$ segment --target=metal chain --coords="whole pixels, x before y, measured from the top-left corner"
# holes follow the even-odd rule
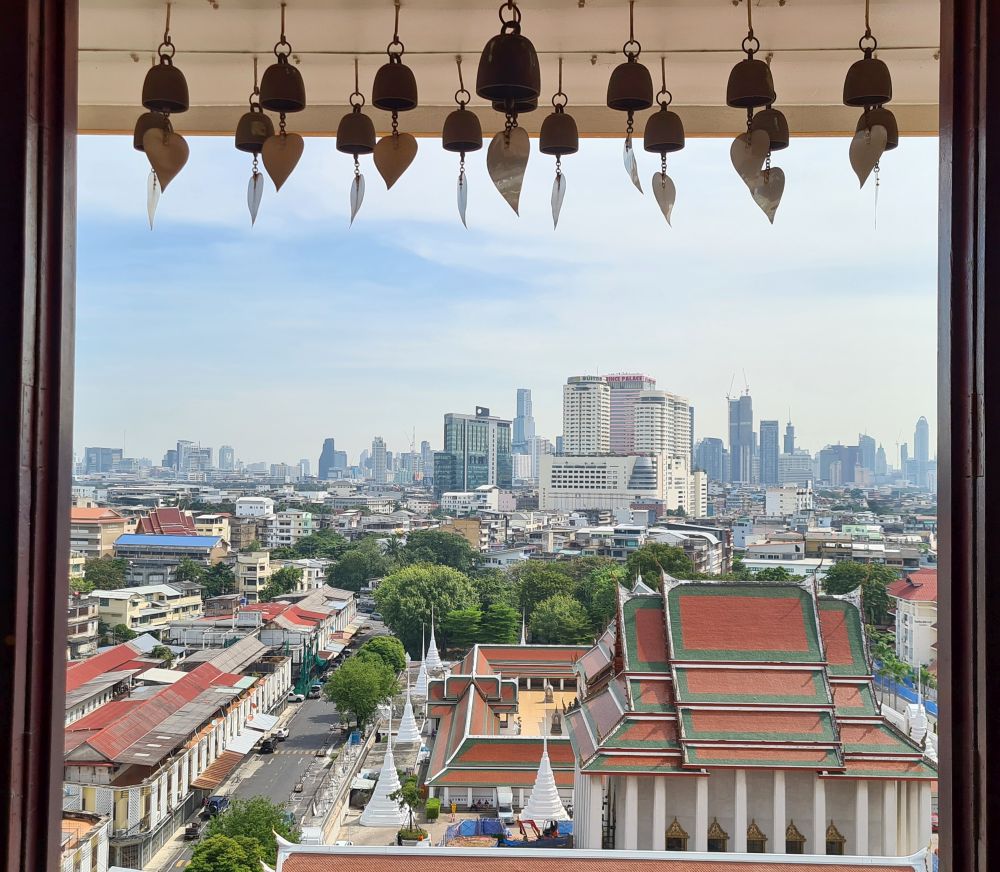
[[[664,185],[667,172],[667,152],[661,152],[661,173],[663,177],[662,181]]]
[[[556,159],[556,175],[557,179],[561,177],[561,156],[557,154]]]
[[[354,155],[354,173],[356,179],[360,177],[360,167],[358,155],[356,152]]]
[[[279,113],[279,135],[283,137],[286,135],[286,116],[284,112]]]
[[[634,115],[632,110],[629,110],[627,114],[626,135],[626,142],[629,148],[631,147],[631,143],[634,130]]]
[[[394,137],[398,137],[398,112],[395,110],[393,110],[391,116],[391,135]]]

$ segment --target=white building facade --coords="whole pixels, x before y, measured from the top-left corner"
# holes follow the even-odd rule
[[[610,418],[611,390],[606,380],[600,376],[584,376],[571,376],[563,389],[563,454],[570,455],[606,454],[610,452]]]
[[[814,507],[814,496],[810,482],[803,486],[797,484],[767,487],[765,498],[765,514],[774,517],[789,517],[798,513],[812,511]]]
[[[644,390],[639,393],[634,405],[634,452],[660,452],[679,457],[690,456],[691,446],[691,406],[687,399],[666,391]]]

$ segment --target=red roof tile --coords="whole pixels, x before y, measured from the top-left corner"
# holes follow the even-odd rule
[[[126,642],[109,649],[88,659],[72,663],[67,666],[66,685],[66,691],[72,691],[77,689],[87,682],[108,672],[129,668],[124,665],[143,653],[139,649]]]
[[[720,594],[713,596],[683,596],[680,601],[681,625],[684,646],[688,651],[707,650],[713,651],[722,650],[737,652],[768,650],[807,652],[811,643],[806,635],[802,611],[802,599],[796,596],[776,597],[759,597]]]
[[[645,608],[637,609],[635,615],[636,653],[637,659],[642,663],[661,663],[667,658],[665,628],[663,611],[662,606],[658,608]]]
[[[935,569],[922,569],[911,573],[887,586],[888,595],[897,598],[917,602],[937,602],[937,573]]]
[[[192,516],[178,508],[166,507],[151,509],[149,515],[138,518],[136,534],[173,535],[197,535],[196,526]]]
[[[699,734],[773,734],[776,740],[784,734],[803,735],[813,735],[822,740],[829,730],[830,721],[829,712],[803,711],[775,711],[746,709],[742,710],[696,710],[690,712],[690,723]]]
[[[114,510],[107,508],[97,508],[71,507],[71,521],[80,522],[93,522],[95,521],[107,523],[124,520],[123,516]]]

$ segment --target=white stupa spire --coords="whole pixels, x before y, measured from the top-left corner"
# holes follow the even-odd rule
[[[442,667],[442,663],[436,645],[434,623],[434,609],[432,603],[431,612],[431,623],[430,638],[425,661],[428,671],[439,671]]]
[[[520,645],[526,645],[526,631],[525,616],[525,612],[526,611],[522,610],[522,622],[520,638]]]
[[[426,699],[428,690],[428,675],[424,657],[425,657],[424,638],[424,629],[422,624],[421,662],[413,691],[414,696]]]
[[[407,668],[407,676],[406,699],[402,717],[397,732],[397,744],[412,744],[420,741],[421,734],[416,722],[411,701],[409,683],[409,671]]]
[[[570,818],[559,796],[547,750],[547,736],[543,740],[543,750],[538,771],[535,782],[528,800],[521,812],[521,820],[547,821],[556,820],[569,820]]]
[[[387,734],[387,746],[379,777],[371,797],[360,818],[361,825],[375,827],[401,827],[409,820],[409,806],[399,804],[395,799],[391,799],[390,795],[400,790],[401,785],[395,765],[392,750],[391,712]]]

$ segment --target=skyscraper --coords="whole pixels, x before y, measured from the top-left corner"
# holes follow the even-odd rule
[[[470,491],[482,485],[493,484],[501,488],[512,487],[513,473],[511,446],[511,421],[490,416],[489,408],[476,407],[475,415],[448,413],[444,416],[444,431],[443,450],[434,454],[434,491],[439,497],[443,492]]]
[[[434,470],[433,452],[430,445],[429,441],[423,440],[421,443],[421,463],[423,475],[423,482],[428,483],[433,482]]]
[[[336,453],[334,437],[329,437],[324,440],[318,464],[318,477],[322,480],[329,480],[335,467],[335,459]]]
[[[188,440],[178,440],[176,448],[177,456],[177,464],[176,468],[178,472],[186,472],[189,468],[189,452],[195,448],[195,442]]]
[[[753,479],[754,440],[752,400],[748,392],[736,398],[728,400],[729,427],[730,481],[734,483],[752,483]]]
[[[628,454],[634,452],[634,409],[641,392],[655,390],[657,381],[648,375],[633,373],[618,373],[603,376],[610,389],[610,399],[609,450],[615,454]],[[567,453],[572,453],[568,448]]]
[[[235,452],[232,446],[223,445],[219,447],[218,461],[220,471],[231,471],[235,470]]]
[[[876,475],[886,475],[888,471],[886,453],[881,443],[876,451],[875,472]]]
[[[929,460],[929,426],[926,418],[922,415],[917,421],[914,434],[914,458],[916,465],[916,482],[919,487],[927,487],[927,475]]]
[[[535,434],[535,423],[532,413],[532,403],[531,390],[526,388],[518,388],[516,394],[516,416],[513,422],[512,445],[512,452],[518,454],[525,454],[530,453],[530,443]]]
[[[111,472],[115,463],[121,461],[123,453],[123,448],[87,447],[85,449],[84,472],[88,474]]]
[[[385,442],[381,436],[373,437],[371,453],[373,476],[373,480],[375,484],[384,484],[387,480],[387,455]]]
[[[305,478],[310,476],[310,461],[305,458],[301,458],[298,464],[299,478]]]
[[[795,453],[795,429],[790,419],[789,419],[786,424],[783,440],[783,449],[782,453],[790,455]]]
[[[712,481],[723,481],[725,476],[725,451],[722,439],[715,437],[706,437],[698,441],[696,448],[696,456],[694,468],[704,471]]]
[[[564,453],[570,455],[606,454],[610,452],[610,416],[611,390],[606,380],[600,376],[573,376],[568,379],[563,391],[563,440]]]
[[[858,440],[859,458],[858,463],[866,470],[874,473],[876,466],[876,456],[877,452],[876,443],[873,437],[865,434],[859,434]]]
[[[775,419],[768,420],[762,419],[760,423],[760,452],[759,467],[760,471],[759,480],[761,485],[777,485],[779,481],[778,459],[779,455],[779,422]]]
[[[689,458],[691,453],[691,408],[687,399],[665,391],[648,390],[640,392],[633,410],[634,426],[633,451],[638,453],[663,452],[672,456]]]

